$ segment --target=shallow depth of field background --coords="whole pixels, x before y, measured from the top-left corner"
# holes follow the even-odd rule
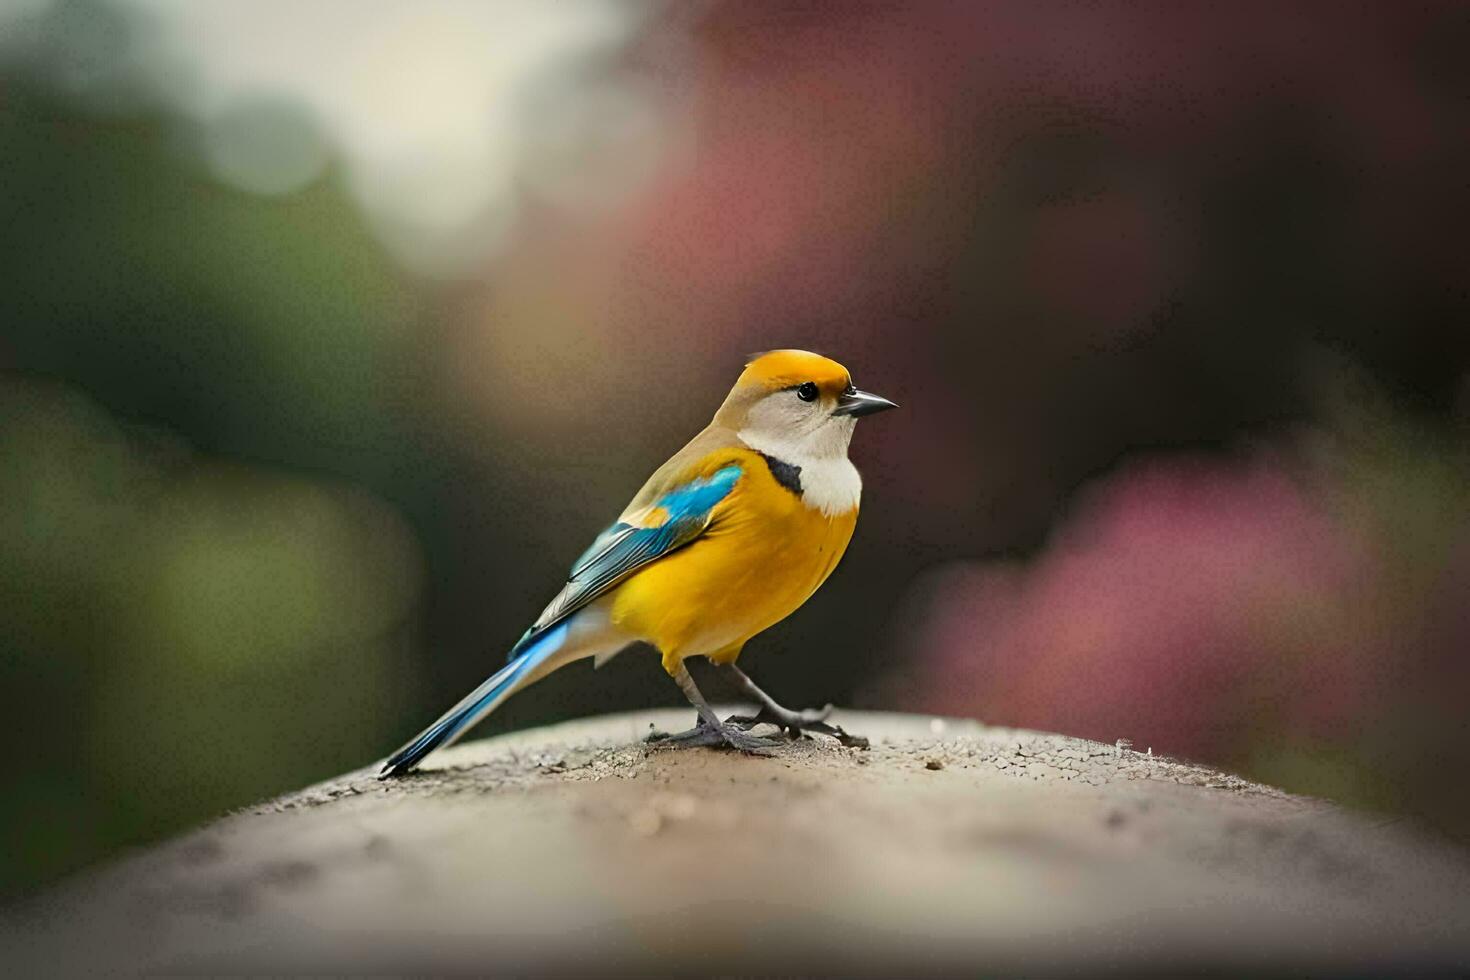
[[[741,664],[783,700],[960,714],[1182,755],[1466,837],[1470,829],[1470,279],[1470,19],[1463,4],[807,3],[196,3],[183,0],[5,0],[0,18],[0,699],[9,732],[0,801],[0,895],[26,889],[127,846],[383,756],[495,668],[579,552],[660,462],[705,423],[750,352],[787,345],[826,351],[904,409],[862,423],[853,449],[867,486],[858,534],[841,570],[799,614],[750,645]],[[681,703],[653,657],[633,653],[599,671],[576,666],[512,701],[480,734],[608,710]]]

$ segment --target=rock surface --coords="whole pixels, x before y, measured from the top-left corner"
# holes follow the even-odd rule
[[[660,711],[596,718],[469,743],[432,757],[429,769],[405,779],[381,783],[366,769],[264,804],[79,878],[8,911],[0,921],[0,951],[11,975],[105,972],[391,972],[464,970],[531,973],[948,973],[954,969],[1082,974],[1260,969],[1325,972],[1470,968],[1470,863],[1465,852],[1412,831],[1191,765],[1078,739],[916,716],[845,712],[838,721],[874,742],[867,752],[822,740],[793,743],[774,758],[648,748],[639,740],[653,726],[670,731],[691,723],[690,711]]]

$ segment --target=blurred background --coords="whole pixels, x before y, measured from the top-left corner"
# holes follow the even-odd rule
[[[559,586],[569,564],[661,461],[706,422],[750,352],[793,345],[829,353],[904,409],[861,425],[853,451],[867,483],[861,528],[842,568],[803,611],[748,646],[742,665],[783,700],[965,715],[1150,748],[1470,837],[1470,249],[1470,16],[1464,3],[767,3],[2,0],[0,11],[0,681],[11,752],[0,785],[0,894],[11,894],[220,812],[381,758],[484,677]],[[607,710],[682,703],[652,656],[628,655],[599,671],[577,666],[514,699],[479,735]]]

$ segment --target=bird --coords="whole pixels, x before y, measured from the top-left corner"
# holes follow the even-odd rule
[[[892,400],[855,388],[848,370],[835,360],[804,350],[782,349],[752,356],[708,425],[652,474],[621,514],[573,564],[564,585],[511,650],[506,664],[385,761],[380,777],[408,774],[432,752],[451,744],[516,692],[570,663],[591,657],[597,666],[640,641],[658,653],[663,667],[697,712],[695,728],[658,739],[667,746],[710,746],[768,755],[781,743],[752,733],[763,722],[793,738],[813,729],[848,741],[847,733],[825,721],[831,707],[795,711],[781,706],[735,665],[746,643],[802,606],[828,578],[844,555],[856,525],[863,482],[847,453],[858,418],[897,407]],[[684,661],[701,656],[721,669],[759,706],[756,714],[719,719],[696,685]]]

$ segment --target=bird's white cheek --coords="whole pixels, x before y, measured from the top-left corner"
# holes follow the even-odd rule
[[[751,412],[747,426],[737,434],[746,445],[775,459],[799,467],[803,504],[828,516],[836,516],[849,513],[858,506],[861,492],[861,478],[846,456],[856,419],[830,416],[821,408],[783,400],[778,394],[758,404]]]

